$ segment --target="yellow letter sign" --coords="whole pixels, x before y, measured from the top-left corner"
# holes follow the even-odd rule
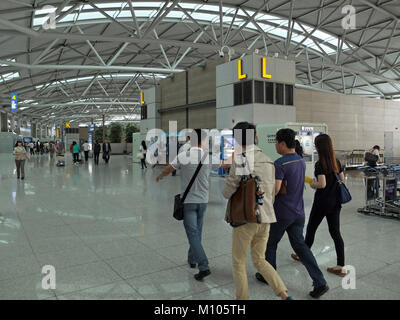
[[[266,58],[264,56],[262,59],[262,77],[264,78],[271,79],[272,77],[272,75],[271,74],[267,74],[266,62]]]
[[[242,61],[240,58],[238,61],[238,78],[239,80],[244,79],[247,77],[247,74],[242,74]]]
[[[142,105],[145,104],[144,98],[144,94],[142,90],[141,93],[141,103]]]

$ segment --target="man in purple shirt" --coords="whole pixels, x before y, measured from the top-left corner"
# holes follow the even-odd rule
[[[329,290],[327,283],[311,251],[304,241],[303,232],[305,221],[304,205],[303,196],[306,166],[304,160],[295,151],[295,132],[290,129],[280,129],[276,135],[276,151],[283,156],[275,161],[275,192],[276,196],[274,206],[277,222],[271,225],[269,238],[267,244],[266,255],[266,259],[276,270],[276,252],[278,244],[286,230],[292,247],[307,270],[313,281],[314,290],[310,292],[311,297],[318,298]],[[256,277],[259,281],[267,283],[261,274],[257,273]]]

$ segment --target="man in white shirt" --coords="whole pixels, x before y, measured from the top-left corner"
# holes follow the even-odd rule
[[[85,162],[89,161],[88,160],[89,154],[89,144],[87,140],[86,140],[84,144],[83,143],[83,147],[85,158]]]
[[[184,218],[183,222],[190,247],[188,253],[188,263],[191,268],[195,268],[197,263],[200,272],[193,277],[197,280],[200,281],[211,273],[207,257],[201,242],[203,221],[209,199],[209,178],[212,168],[220,166],[219,155],[212,159],[209,157],[206,145],[208,141],[206,132],[200,129],[195,129],[192,134],[191,141],[191,147],[185,152],[179,152],[178,156],[164,169],[156,179],[157,183],[176,169],[180,169],[181,189],[181,197],[182,197],[201,160],[203,164],[195,180],[184,201]]]

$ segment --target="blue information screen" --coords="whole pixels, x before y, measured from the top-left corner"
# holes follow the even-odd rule
[[[16,112],[18,108],[18,97],[17,93],[11,93],[11,111]]]

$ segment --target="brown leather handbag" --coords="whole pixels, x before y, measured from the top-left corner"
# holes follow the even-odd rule
[[[230,199],[228,206],[227,222],[233,227],[237,227],[243,225],[247,223],[261,223],[261,218],[259,214],[256,209],[257,205],[256,196],[256,189],[257,187],[255,178],[248,176],[243,176],[240,182],[237,190]]]

